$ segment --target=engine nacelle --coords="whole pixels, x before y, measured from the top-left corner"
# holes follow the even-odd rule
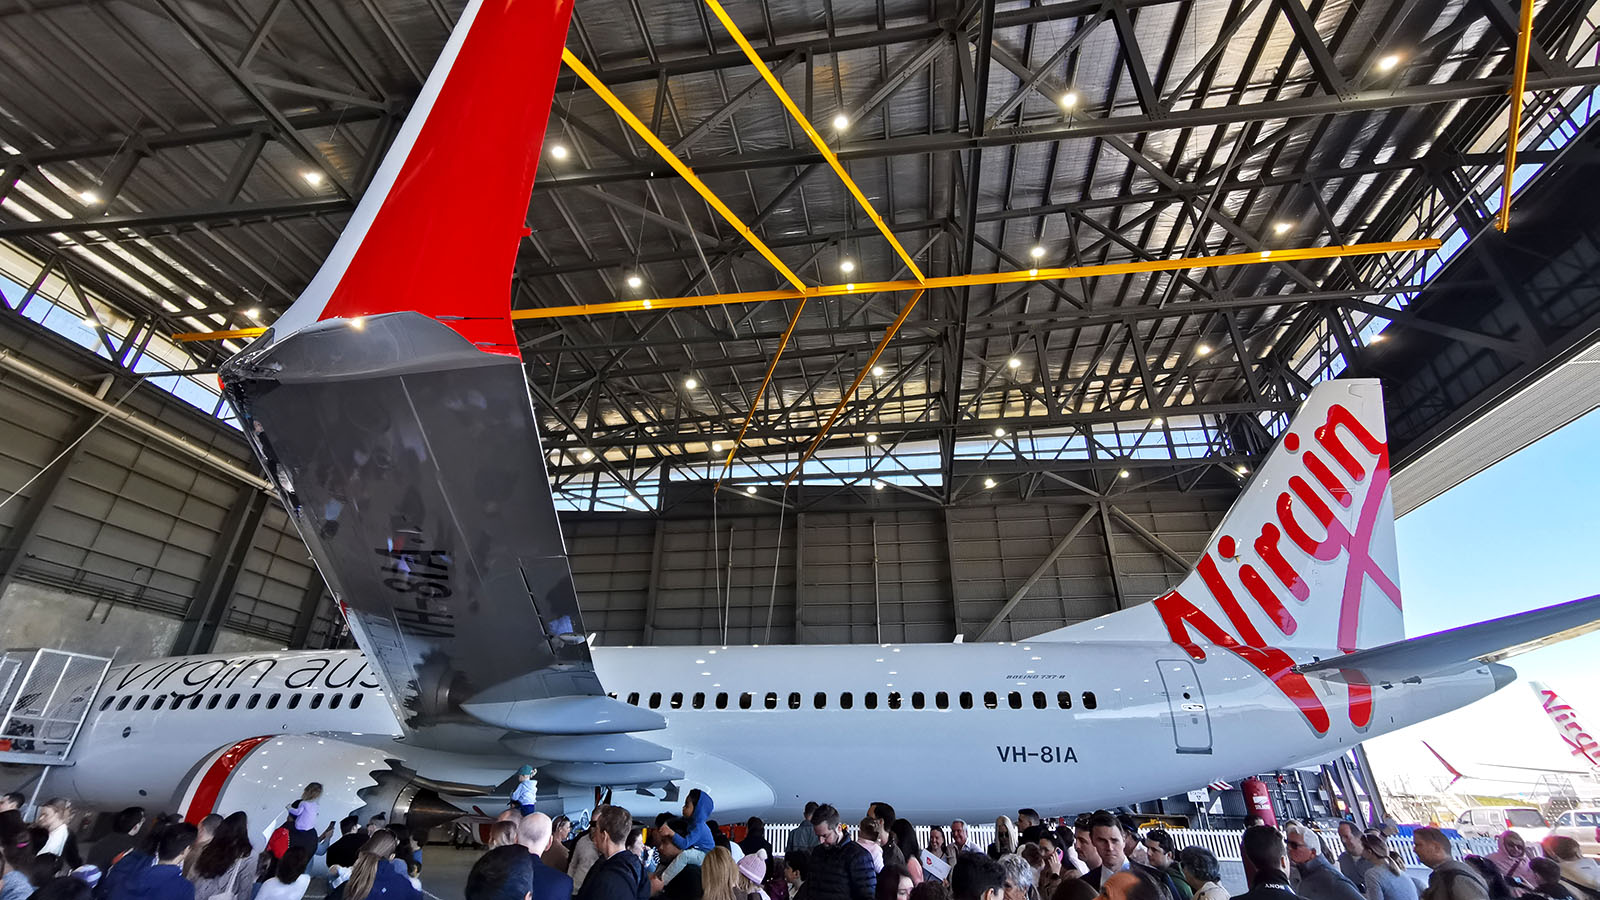
[[[176,799],[178,811],[192,824],[212,812],[224,815],[242,809],[249,817],[252,840],[259,848],[287,817],[286,807],[299,798],[307,781],[320,781],[325,791],[319,801],[319,830],[353,813],[365,820],[382,813],[392,822],[404,822],[414,828],[426,828],[460,815],[461,811],[441,801],[435,792],[416,784],[414,772],[398,768],[375,749],[315,735],[256,736],[216,750],[201,760],[181,783]]]

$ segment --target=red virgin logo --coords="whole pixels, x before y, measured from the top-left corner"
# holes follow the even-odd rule
[[[1583,757],[1592,764],[1600,766],[1600,743],[1584,730],[1583,726],[1577,721],[1575,713],[1571,706],[1561,701],[1553,691],[1545,690],[1541,692],[1544,709],[1560,731],[1563,738],[1572,749],[1572,755]]]
[[[1230,651],[1267,677],[1298,708],[1318,735],[1329,731],[1330,715],[1305,677],[1293,671],[1294,659],[1264,637],[1246,612],[1217,559],[1237,564],[1237,582],[1283,636],[1295,634],[1299,625],[1290,606],[1310,600],[1310,588],[1295,566],[1334,561],[1345,554],[1345,575],[1341,591],[1336,646],[1346,652],[1356,650],[1364,587],[1369,580],[1399,609],[1401,590],[1373,557],[1371,545],[1379,521],[1390,478],[1388,446],[1374,437],[1345,406],[1332,405],[1323,424],[1312,431],[1316,446],[1303,449],[1300,435],[1292,432],[1284,437],[1283,448],[1298,457],[1305,470],[1288,478],[1288,490],[1281,492],[1274,503],[1275,520],[1264,521],[1249,545],[1254,559],[1246,563],[1235,538],[1225,534],[1195,568],[1205,589],[1232,627],[1232,633],[1176,589],[1153,601],[1171,639],[1195,660],[1205,660],[1205,651],[1193,635]],[[1371,722],[1372,689],[1358,672],[1344,670],[1349,682],[1349,715],[1351,723],[1362,728]],[[1348,509],[1357,495],[1317,451],[1319,447],[1352,485],[1365,486],[1353,531],[1336,518],[1328,499]],[[1313,487],[1308,476],[1322,488],[1322,494]]]

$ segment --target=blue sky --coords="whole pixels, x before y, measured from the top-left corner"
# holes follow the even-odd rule
[[[1595,411],[1465,482],[1396,522],[1407,635],[1418,635],[1600,593],[1600,529],[1596,526],[1600,495],[1600,411]],[[1600,726],[1600,632],[1512,659],[1522,681],[1470,707],[1368,742],[1368,749],[1379,778],[1406,773],[1418,788],[1443,771],[1420,743],[1424,738],[1468,775],[1481,763],[1495,762],[1573,768],[1573,761],[1535,702],[1527,681],[1543,681],[1568,700],[1591,730]]]

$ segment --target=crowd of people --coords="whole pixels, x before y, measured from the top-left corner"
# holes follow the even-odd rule
[[[566,816],[552,818],[517,801],[486,829],[487,849],[473,865],[464,890],[466,900],[1095,900],[1230,900],[1217,856],[1203,846],[1180,846],[1173,833],[1158,827],[1142,830],[1131,816],[1102,810],[1067,820],[1046,820],[1030,808],[996,821],[993,842],[979,847],[964,820],[931,827],[924,847],[917,828],[885,802],[871,803],[861,819],[847,823],[838,809],[826,803],[807,803],[803,822],[787,834],[781,851],[770,843],[760,818],[746,820],[739,840],[713,819],[715,804],[708,792],[689,791],[679,815],[662,814],[646,825],[621,805],[601,804],[581,831]],[[350,816],[318,832],[320,785],[312,784],[284,810],[285,821],[256,853],[247,814],[210,815],[196,824],[130,807],[112,817],[110,831],[81,851],[70,827],[74,812],[66,800],[49,800],[27,824],[17,793],[0,797],[0,900],[301,900],[310,888],[312,860],[325,862],[330,900],[422,900],[420,847],[405,826]],[[1346,822],[1339,824],[1337,844],[1306,823],[1246,827],[1238,846],[1248,890],[1231,900],[1600,900],[1600,864],[1583,856],[1577,842],[1562,836],[1534,846],[1508,830],[1492,855],[1458,857],[1451,839],[1436,827],[1417,828],[1412,836],[1416,859],[1431,871],[1425,883],[1414,878],[1385,835]]]

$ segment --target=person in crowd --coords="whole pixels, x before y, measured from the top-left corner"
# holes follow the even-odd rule
[[[129,807],[116,814],[112,821],[111,832],[93,844],[88,857],[88,863],[97,867],[102,873],[108,872],[121,857],[137,845],[139,835],[146,824],[146,810],[141,807]]]
[[[1361,890],[1330,863],[1321,838],[1317,832],[1298,823],[1289,823],[1285,830],[1289,859],[1298,878],[1295,891],[1307,900],[1364,900]]]
[[[681,849],[673,839],[680,830],[686,834],[691,827],[687,818],[679,817],[671,820],[659,829],[658,849],[665,869],[656,876],[652,876],[651,887],[652,896],[658,895],[667,900],[700,900],[703,896],[703,881],[702,866],[706,853],[696,848],[687,850]]]
[[[29,900],[93,900],[92,888],[88,881],[81,878],[69,876],[60,876],[42,885]]]
[[[513,776],[516,783],[510,797],[510,807],[525,816],[534,813],[537,796],[537,784],[534,778],[535,770],[531,765],[524,764],[517,769]]]
[[[747,855],[755,854],[759,851],[765,851],[766,858],[770,858],[775,854],[772,846],[765,836],[765,822],[758,817],[750,817],[746,823],[746,833],[744,839],[738,842],[743,853]]]
[[[1125,854],[1128,860],[1135,864],[1148,866],[1150,863],[1136,823],[1132,816],[1127,814],[1118,814],[1116,818],[1124,836]]]
[[[1364,852],[1362,833],[1353,821],[1341,820],[1338,825],[1337,832],[1343,848],[1336,860],[1338,868],[1343,875],[1358,887],[1365,885],[1367,872],[1373,865]]]
[[[3,812],[15,810],[20,811],[22,807],[26,802],[26,796],[19,792],[14,791],[0,795],[0,812]]]
[[[991,858],[997,860],[1003,855],[1015,853],[1018,846],[1016,830],[1010,818],[1003,815],[996,819],[996,826],[995,838],[986,851]]]
[[[1024,857],[1018,853],[1012,853],[1001,856],[998,861],[1005,873],[1003,900],[1040,900],[1034,869]]]
[[[419,868],[421,864],[421,849],[413,839],[409,827],[400,823],[391,823],[385,828],[395,836],[397,845],[395,859],[390,863],[396,872],[403,876],[407,875],[410,864],[415,863]]]
[[[944,882],[930,879],[921,884],[914,887],[909,896],[909,900],[952,900],[948,887]]]
[[[1109,877],[1102,893],[1109,900],[1170,900],[1169,888],[1162,882],[1159,871],[1142,864],[1135,864],[1129,868],[1116,873]]]
[[[580,893],[588,875],[594,866],[602,857],[599,849],[594,840],[593,820],[603,810],[609,807],[606,803],[596,808],[594,816],[591,820],[591,827],[575,841],[566,868],[567,874],[572,878],[575,893]]]
[[[1240,847],[1242,860],[1249,875],[1249,890],[1233,900],[1289,900],[1298,896],[1291,888],[1289,878],[1285,871],[1286,847],[1283,835],[1277,829],[1263,825],[1247,827],[1242,836]]]
[[[305,787],[300,797],[286,806],[289,816],[285,826],[289,829],[290,845],[305,847],[311,854],[315,853],[318,842],[317,832],[319,800],[323,792],[323,786],[318,782],[309,782]]]
[[[570,900],[573,894],[571,877],[543,863],[542,856],[549,847],[553,836],[553,823],[549,816],[536,812],[522,817],[518,824],[519,843],[532,858],[531,881],[534,900]]]
[[[1093,814],[1089,821],[1093,846],[1101,864],[1084,876],[1093,885],[1104,891],[1109,877],[1121,871],[1136,867],[1146,869],[1154,873],[1172,899],[1180,896],[1178,890],[1167,873],[1129,860],[1126,854],[1126,830],[1116,816],[1104,811]]]
[[[1415,881],[1411,879],[1399,854],[1391,850],[1385,838],[1377,832],[1367,832],[1361,836],[1360,849],[1365,866],[1362,887],[1367,900],[1419,900],[1419,892]]]
[[[470,870],[463,893],[465,900],[524,900],[531,895],[533,862],[537,858],[520,847],[514,845],[493,848],[482,855]]]
[[[1498,841],[1498,850],[1487,857],[1506,880],[1513,896],[1520,897],[1531,890],[1535,881],[1529,864],[1533,857],[1523,837],[1515,831],[1507,830],[1500,835]]]
[[[920,883],[926,877],[921,862],[922,850],[916,836],[914,827],[908,819],[898,818],[889,825],[889,832],[894,846],[904,860],[903,865],[913,879],[913,886]]]
[[[1579,844],[1574,838],[1562,836],[1552,836],[1545,839],[1544,846],[1546,856],[1556,861],[1560,867],[1562,880],[1570,888],[1582,888],[1571,892],[1591,900],[1600,892],[1600,863],[1584,857]]]
[[[1069,877],[1076,878],[1081,874],[1066,861],[1064,849],[1060,845],[1057,833],[1052,832],[1042,835],[1037,845],[1041,861],[1038,871],[1038,884],[1041,896],[1047,900],[1053,896],[1061,881]]]
[[[1491,900],[1512,900],[1511,887],[1494,863],[1484,856],[1478,855],[1468,855],[1463,857],[1463,861],[1479,873],[1484,879]]]
[[[35,830],[34,840],[40,855],[49,854],[59,857],[73,870],[84,863],[75,838],[70,829],[73,812],[71,801],[58,797],[48,801],[40,807],[34,824]]]
[[[914,887],[910,873],[903,867],[887,865],[878,875],[874,896],[875,900],[908,900]]]
[[[548,866],[564,873],[566,873],[570,859],[570,851],[565,845],[565,841],[569,838],[572,828],[571,820],[566,815],[558,815],[552,822],[552,839],[549,847],[541,856],[541,860]]]
[[[1537,857],[1530,860],[1529,867],[1533,876],[1532,895],[1550,900],[1577,900],[1572,890],[1562,882],[1560,864],[1551,858]],[[1,894],[0,900],[10,900]]]
[[[805,900],[806,895],[803,890],[805,883],[811,852],[804,850],[788,852],[782,860],[784,866],[785,878],[789,900]]]
[[[1454,858],[1451,843],[1439,828],[1421,827],[1413,831],[1413,847],[1418,860],[1432,870],[1427,887],[1422,894],[1423,900],[1488,900],[1488,886],[1480,874],[1468,864]]]
[[[944,829],[940,826],[935,825],[930,828],[928,843],[924,849],[925,853],[944,862],[947,866],[953,864],[954,855],[953,849],[947,840]]]
[[[1071,878],[1063,881],[1057,888],[1050,900],[1095,900],[1101,893],[1081,878]]]
[[[303,846],[290,846],[279,861],[274,875],[260,884],[255,895],[255,900],[301,900],[310,885],[311,877],[306,871],[313,855]]]
[[[878,820],[870,816],[861,820],[857,828],[854,842],[866,850],[872,859],[874,871],[880,873],[886,864],[883,850],[884,836],[880,830],[880,824]]]
[[[806,852],[818,845],[815,832],[810,822],[819,804],[814,801],[808,801],[805,805],[802,820],[789,834],[785,843],[785,857],[798,850]]]
[[[33,862],[31,838],[25,830],[19,835],[5,835],[0,846],[0,900],[27,900],[35,889],[28,876],[28,871]]]
[[[688,828],[686,833],[674,833],[673,842],[682,850],[697,849],[708,854],[715,846],[714,838],[708,822],[714,810],[713,798],[701,789],[694,789],[689,792],[684,802],[682,812]]]
[[[1006,872],[997,862],[981,852],[964,851],[960,854],[952,871],[949,885],[953,900],[1004,900]]]
[[[1153,829],[1146,833],[1141,841],[1146,851],[1150,866],[1167,874],[1176,890],[1173,900],[1192,900],[1192,890],[1184,878],[1182,871],[1177,861],[1177,851],[1175,843],[1170,834],[1163,829]]]
[[[1228,900],[1228,891],[1220,883],[1222,878],[1220,863],[1212,852],[1200,846],[1189,846],[1180,851],[1177,857],[1178,868],[1184,883],[1191,891],[1194,900]]]
[[[359,816],[351,815],[340,820],[339,827],[341,836],[330,845],[325,854],[326,866],[347,869],[354,865],[362,846],[369,836],[360,826]]]
[[[1091,824],[1092,816],[1082,815],[1075,820],[1073,827],[1073,850],[1079,861],[1084,865],[1083,874],[1087,875],[1094,872],[1102,867],[1102,862],[1093,844]],[[1098,889],[1099,885],[1096,881],[1090,885]]]
[[[893,865],[905,867],[907,862],[906,856],[897,843],[891,827],[894,820],[894,808],[886,803],[877,802],[870,804],[867,818],[872,824],[879,850],[874,853],[880,872],[884,865]]]
[[[212,813],[203,817],[197,825],[197,838],[185,862],[185,877],[194,880],[194,868],[199,858],[213,839],[224,820],[220,814]]]
[[[743,856],[743,851],[737,844],[733,842],[720,824],[715,820],[708,819],[706,825],[712,836],[714,847],[721,847],[729,850],[731,857],[736,864]]]
[[[364,844],[348,878],[327,895],[330,900],[421,900],[421,892],[413,887],[406,875],[392,866],[400,843],[393,831],[386,828],[377,832]],[[505,852],[503,847],[491,852]]]
[[[577,900],[650,900],[650,881],[644,870],[642,856],[628,849],[632,819],[631,813],[621,806],[603,805],[595,811],[586,839],[595,850],[598,859],[586,872],[582,885],[577,890]]]
[[[658,827],[658,847],[664,869],[659,869],[652,882],[652,894],[660,893],[674,882],[681,873],[691,867],[695,869],[693,881],[688,885],[678,889],[674,896],[697,897],[702,893],[700,868],[708,851],[695,847],[688,849],[680,848],[677,838],[693,829],[689,819],[677,816]]]
[[[876,891],[877,872],[868,851],[853,841],[843,841],[839,811],[829,804],[821,804],[812,817],[812,821],[819,845],[811,852],[806,869],[806,900],[872,900]]]
[[[959,854],[968,852],[979,853],[984,852],[984,848],[969,840],[967,823],[961,819],[956,819],[951,822],[950,835],[950,852],[948,860],[953,867]]]
[[[769,874],[768,854],[765,849],[759,849],[754,853],[748,854],[737,861],[736,867],[741,876],[736,894],[744,900],[772,900],[764,886]]]
[[[740,872],[728,848],[719,846],[707,853],[701,867],[703,900],[747,900],[747,894],[742,889],[743,876]]]
[[[869,804],[867,816],[879,820],[883,831],[887,832],[889,827],[897,816],[894,808],[891,804],[881,801],[876,801]]]
[[[255,860],[249,836],[248,818],[242,810],[229,815],[218,825],[214,836],[196,859],[191,878],[195,885],[196,896],[202,900],[250,900],[255,882]]]

